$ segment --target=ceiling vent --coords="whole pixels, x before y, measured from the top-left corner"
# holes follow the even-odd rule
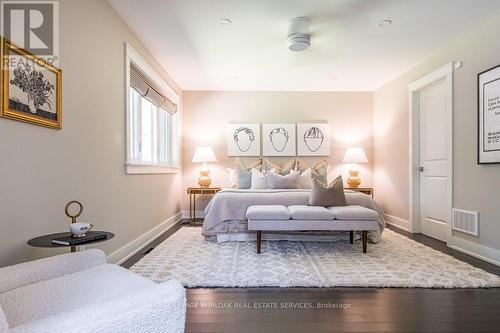
[[[287,37],[289,50],[297,52],[298,51],[302,51],[306,49],[310,46],[310,31],[309,33],[310,19],[307,17],[297,17],[290,19],[288,33]]]

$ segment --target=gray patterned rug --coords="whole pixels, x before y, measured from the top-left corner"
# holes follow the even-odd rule
[[[255,242],[236,242],[218,243],[205,241],[200,232],[201,228],[182,228],[130,268],[132,271],[158,282],[174,279],[179,280],[186,287],[330,287],[338,286],[361,287],[411,287],[434,288],[461,288],[500,287],[500,277],[486,272],[389,230],[385,230],[381,241],[377,244],[368,244],[368,254],[362,254],[360,240],[351,245],[348,241],[326,242],[277,241],[264,241],[261,255],[255,253]]]

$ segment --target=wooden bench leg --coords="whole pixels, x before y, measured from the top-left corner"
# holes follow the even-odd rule
[[[351,244],[353,244],[354,238],[354,233],[353,231],[349,231],[350,243]]]
[[[363,253],[367,253],[367,232],[365,229],[363,232],[362,230],[362,235],[363,249]]]
[[[256,244],[257,250],[257,254],[260,254],[261,252],[261,243],[262,235],[262,231],[257,231],[257,237]]]

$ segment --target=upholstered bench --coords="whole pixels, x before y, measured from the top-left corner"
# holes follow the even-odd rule
[[[354,238],[354,231],[362,231],[363,254],[367,252],[367,232],[378,229],[378,222],[379,217],[378,213],[370,209],[357,205],[328,207],[299,205],[287,206],[281,205],[256,205],[248,207],[246,214],[248,221],[248,230],[257,231],[257,253],[261,252],[262,231],[277,231],[281,232],[292,231],[350,231],[350,242],[352,245]]]

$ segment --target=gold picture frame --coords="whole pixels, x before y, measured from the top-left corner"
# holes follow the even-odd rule
[[[43,59],[12,43],[8,39],[2,38],[0,56],[1,62],[0,67],[1,97],[0,116],[6,118],[56,129],[62,129],[62,71]]]

